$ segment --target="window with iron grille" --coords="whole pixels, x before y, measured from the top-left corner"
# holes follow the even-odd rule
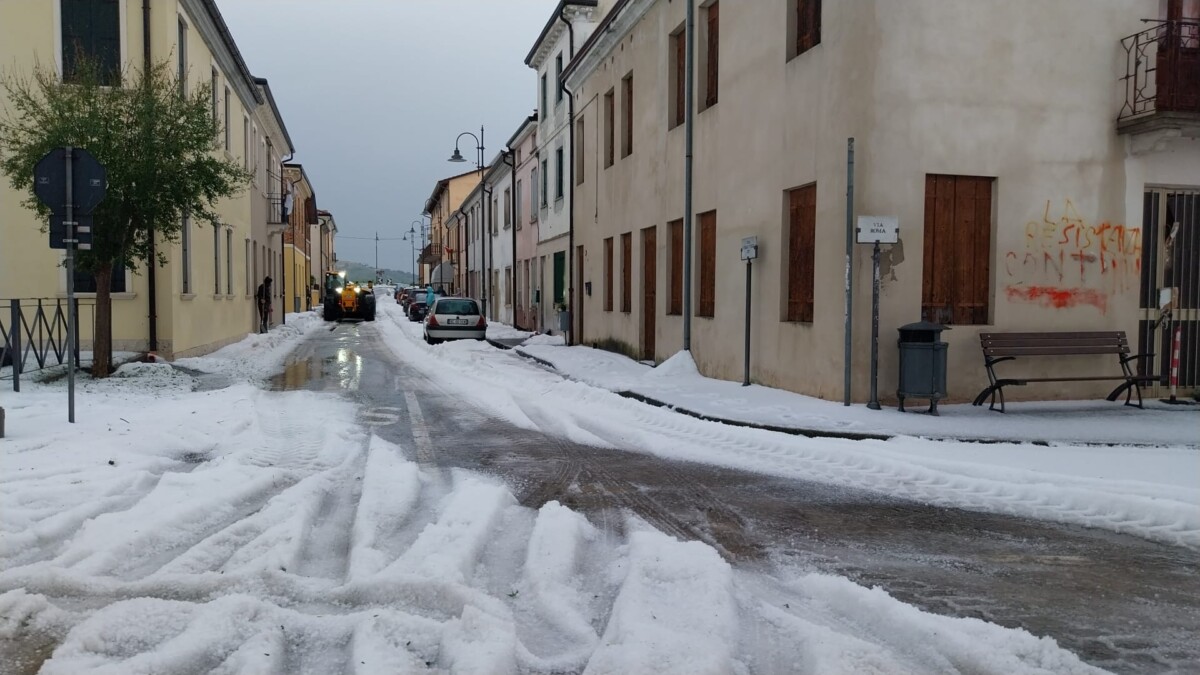
[[[787,244],[787,287],[785,320],[791,322],[814,322],[815,240],[816,183],[788,191],[788,210],[786,240]]]
[[[604,240],[604,264],[603,272],[604,286],[603,304],[604,311],[613,311],[613,285],[614,241],[612,237],[609,237]]]
[[[684,234],[683,219],[668,222],[669,236],[669,251],[670,259],[669,272],[670,294],[667,314],[672,315],[682,315],[683,301],[683,288]]]
[[[994,178],[988,177],[927,174],[926,179],[923,252],[922,318],[927,321],[951,325],[981,325],[989,323],[991,245],[993,225],[992,211]]]
[[[621,235],[622,279],[622,288],[621,311],[625,313],[631,312],[632,304],[632,233],[625,233]]]

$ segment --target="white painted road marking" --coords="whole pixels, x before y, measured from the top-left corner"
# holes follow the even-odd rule
[[[417,460],[422,463],[432,463],[432,446],[428,430],[419,403],[415,394],[411,392],[405,392],[412,434],[417,447]]]
[[[366,410],[362,414],[363,419],[368,426],[389,426],[398,423],[400,420],[401,409],[394,407],[378,407]]]

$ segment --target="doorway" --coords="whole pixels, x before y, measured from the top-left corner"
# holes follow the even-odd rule
[[[1154,352],[1154,361],[1140,360],[1139,374],[1159,376],[1161,385],[1168,385],[1172,350],[1172,334],[1176,328],[1180,329],[1179,387],[1186,392],[1200,385],[1200,189],[1147,188],[1144,197],[1138,353]],[[1159,312],[1159,289],[1172,288],[1175,295],[1172,324],[1164,323],[1156,328]]]
[[[656,297],[657,283],[656,264],[657,256],[656,233],[655,227],[650,227],[642,230],[643,277],[642,282],[642,329],[641,342],[642,360],[655,361],[656,355],[656,314],[657,308]]]

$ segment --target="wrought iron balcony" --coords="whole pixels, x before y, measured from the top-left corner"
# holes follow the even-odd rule
[[[1125,38],[1121,42],[1126,54],[1126,73],[1121,79],[1125,87],[1125,99],[1118,117],[1118,130],[1136,132],[1152,126],[1155,121],[1167,121],[1170,125],[1200,126],[1200,20],[1160,20],[1152,27]]]

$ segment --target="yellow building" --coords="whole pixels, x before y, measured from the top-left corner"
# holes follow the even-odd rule
[[[158,251],[170,262],[152,269],[116,270],[113,276],[113,348],[118,351],[151,351],[168,358],[203,354],[240,339],[256,327],[254,293],[261,275],[269,274],[283,247],[273,248],[254,220],[270,218],[257,202],[270,202],[272,177],[282,176],[278,148],[293,151],[264,80],[255,80],[241,56],[214,2],[210,0],[161,0],[82,3],[57,0],[5,0],[0,3],[0,68],[17,75],[29,75],[38,63],[62,72],[65,43],[96,51],[93,57],[118,62],[128,72],[141,70],[146,61],[176,63],[190,89],[205,83],[213,85],[212,112],[221,125],[216,151],[241,164],[254,176],[242,192],[219,203],[220,225],[186,221],[176,242],[159,242]],[[67,290],[62,251],[50,249],[37,217],[19,204],[25,195],[16,194],[6,182],[0,186],[0,298],[63,298]],[[83,302],[94,295],[94,280],[79,276],[76,287]],[[92,327],[88,316],[80,317],[82,349],[90,348]],[[105,47],[118,42],[119,55]]]
[[[316,277],[319,272],[311,262],[313,251],[312,228],[319,225],[314,191],[301,164],[286,164],[284,170],[285,204],[290,204],[285,213],[285,228],[283,232],[283,274],[275,281],[284,296],[284,306],[287,312],[308,311],[311,300],[311,289],[317,282]]]

